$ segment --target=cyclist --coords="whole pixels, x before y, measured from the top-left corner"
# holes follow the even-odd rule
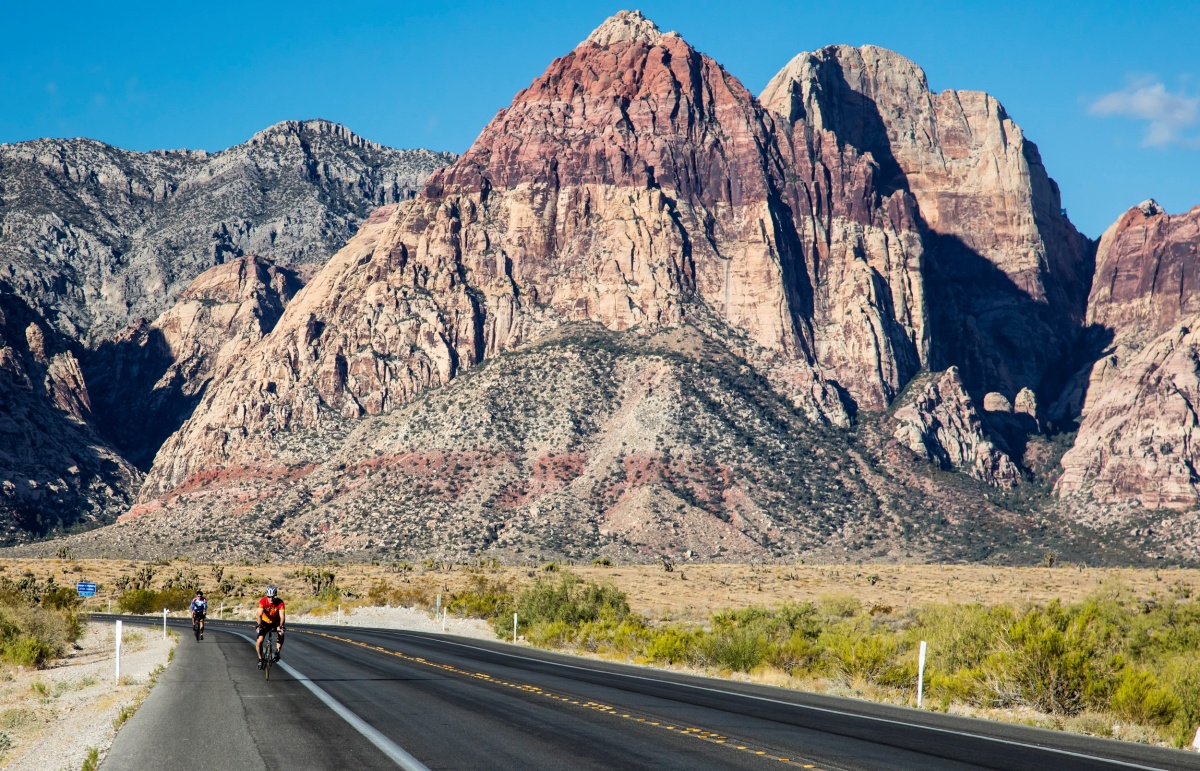
[[[192,601],[190,607],[191,616],[194,628],[198,625],[199,639],[203,639],[205,621],[208,605],[202,590],[197,590],[196,596]]]
[[[273,584],[265,589],[265,596],[260,599],[258,621],[256,631],[257,635],[256,644],[259,669],[263,669],[266,664],[263,652],[263,643],[266,633],[271,629],[277,630],[277,646],[273,661],[279,661],[284,640],[285,604],[283,600],[279,598],[277,589]]]

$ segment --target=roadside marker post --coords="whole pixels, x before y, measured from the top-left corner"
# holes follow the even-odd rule
[[[446,628],[447,621],[446,616],[446,612],[443,611],[442,616],[442,632],[445,633],[447,629]]]
[[[164,608],[163,611],[163,639],[166,640],[167,638],[167,621],[168,609]]]
[[[437,595],[435,617],[435,622],[441,615],[441,595],[439,592]]]
[[[923,697],[923,688],[924,670],[926,661],[927,647],[926,641],[921,641],[919,649],[918,674],[917,703],[917,707],[921,708]]]
[[[115,629],[115,679],[118,685],[120,682],[120,665],[122,641],[122,621],[117,619]]]
[[[337,624],[340,625],[342,624],[342,609],[339,603],[337,611]]]
[[[517,635],[518,615],[515,611],[513,617],[513,643],[516,644],[517,642]]]

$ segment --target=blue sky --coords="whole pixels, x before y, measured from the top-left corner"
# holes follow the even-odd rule
[[[352,3],[170,2],[13,3],[0,30],[0,143],[49,136],[86,136],[136,150],[183,147],[215,150],[244,141],[256,131],[279,120],[318,117],[339,121],[369,139],[393,146],[462,151],[500,107],[614,11],[631,6],[618,3],[501,2],[409,3],[401,1]],[[910,57],[925,69],[932,87],[983,90],[995,95],[1040,149],[1074,222],[1094,238],[1125,209],[1150,196],[1175,213],[1200,204],[1200,8],[1196,2],[997,3],[795,2],[661,2],[636,3],[665,30],[676,29],[695,47],[713,56],[756,93],[796,53],[835,43],[883,45]]]

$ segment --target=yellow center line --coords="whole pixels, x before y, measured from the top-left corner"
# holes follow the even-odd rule
[[[675,732],[676,726],[666,725],[640,717],[634,718],[630,713],[617,713],[613,707],[592,702],[582,702],[548,692],[537,686],[515,683],[493,677],[485,673],[464,670],[449,664],[439,664],[421,657],[411,656],[400,651],[389,649],[326,633],[306,630],[296,630],[301,633],[322,637],[379,652],[402,659],[449,672],[528,692],[614,716],[634,719],[641,723]],[[747,745],[726,745],[728,737],[715,732],[705,731],[699,728],[690,727],[683,730],[684,735],[691,735],[713,744],[734,747],[739,750],[749,750]],[[790,757],[768,756],[781,762],[789,763],[794,761]],[[750,750],[757,755],[768,757],[765,750]],[[804,764],[802,768],[815,769],[814,764]]]

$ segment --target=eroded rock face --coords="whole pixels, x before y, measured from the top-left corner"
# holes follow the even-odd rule
[[[1010,488],[1020,482],[1020,472],[1009,456],[988,437],[977,409],[967,393],[961,375],[955,367],[940,373],[931,373],[921,377],[924,381],[911,383],[912,396],[897,407],[891,417],[894,426],[892,436],[916,454],[944,468],[962,471],[992,486]]]
[[[1088,304],[1087,323],[1113,330],[1114,343],[1138,349],[1175,325],[1182,319],[1200,313],[1200,205],[1185,214],[1172,217],[1151,200],[1127,211],[1101,238],[1096,257],[1096,272]]]
[[[94,402],[98,425],[133,463],[147,469],[162,442],[188,418],[215,371],[223,370],[272,329],[301,285],[296,272],[258,257],[244,257],[212,268],[195,278],[173,307],[152,322],[139,321],[85,356],[85,367]]]
[[[1147,508],[1187,509],[1200,504],[1200,477],[1195,470],[1200,462],[1200,421],[1196,420],[1200,403],[1200,316],[1193,316],[1160,335],[1104,382],[1082,421],[1074,446],[1062,458],[1063,473],[1055,489],[1063,496],[1081,494],[1101,503],[1116,503],[1135,499]]]
[[[1082,321],[1089,277],[1088,244],[1062,213],[1058,188],[1047,175],[1037,151],[996,100],[984,93],[948,90],[934,95],[929,89],[923,71],[904,56],[876,47],[833,46],[798,55],[772,80],[760,97],[763,104],[791,121],[834,132],[838,140],[872,156],[878,164],[882,193],[892,189],[912,193],[924,226],[924,300],[929,309],[927,368],[938,370],[956,364],[971,391],[1015,393],[1024,387],[1037,388],[1046,370],[1058,360]]]
[[[217,153],[182,151],[130,152],[90,140],[40,140],[0,146],[0,278],[60,332],[94,347],[139,318],[153,318],[166,311],[192,279],[208,268],[250,253],[286,264],[321,264],[348,240],[364,217],[379,206],[411,198],[429,173],[453,160],[453,154],[396,150],[364,140],[343,127],[326,121],[288,121],[259,132],[248,142]]]
[[[276,330],[206,394],[195,417],[162,450],[142,497],[154,498],[213,465],[254,460],[272,432],[318,425],[324,412],[351,418],[386,412],[490,357],[536,340],[562,323],[588,320],[613,330],[669,328],[689,317],[727,338],[814,419],[845,425],[848,415],[834,378],[852,400],[880,410],[919,365],[924,309],[914,277],[921,260],[909,196],[899,193],[881,200],[874,190],[874,166],[855,151],[801,127],[779,127],[737,80],[675,35],[655,35],[646,22],[627,16],[608,22],[514,98],[455,164],[432,175],[419,198],[375,215],[288,307]]]
[[[1085,494],[1104,504],[1133,498],[1150,507],[1186,508],[1196,504],[1196,453],[1192,435],[1196,400],[1194,332],[1200,312],[1200,206],[1183,215],[1170,216],[1151,200],[1127,211],[1102,237],[1097,253],[1097,266],[1088,308],[1089,335],[1100,356],[1077,373],[1057,407],[1060,416],[1083,416],[1074,447],[1063,457],[1063,475],[1056,488],[1061,495]]]
[[[91,424],[92,404],[78,361],[76,347],[53,330],[5,285],[0,284],[0,538],[17,540],[74,525],[102,522],[130,505],[142,476],[98,435]]]

